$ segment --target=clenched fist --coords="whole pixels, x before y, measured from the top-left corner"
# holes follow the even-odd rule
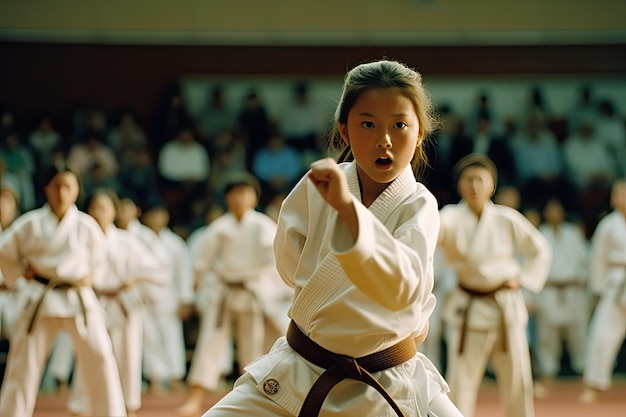
[[[338,212],[339,216],[347,225],[352,235],[355,239],[358,235],[358,222],[351,193],[350,193],[346,176],[343,171],[333,159],[329,158],[325,158],[312,163],[309,178],[316,187],[325,201]]]

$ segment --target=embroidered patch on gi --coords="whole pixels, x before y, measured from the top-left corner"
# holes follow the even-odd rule
[[[263,389],[265,393],[269,395],[273,395],[277,393],[279,390],[279,382],[273,378],[269,378],[264,381],[263,385]]]

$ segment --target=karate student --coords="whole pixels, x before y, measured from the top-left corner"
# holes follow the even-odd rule
[[[612,384],[612,375],[617,355],[626,335],[626,178],[614,182],[611,192],[611,203],[613,211],[599,222],[592,237],[590,284],[593,295],[599,298],[589,326],[589,333],[587,341],[587,359],[583,379],[586,387],[578,399],[584,403],[596,402],[599,392],[608,390]]]
[[[188,378],[190,389],[188,400],[179,408],[179,415],[186,416],[197,415],[201,408],[205,390],[216,390],[222,375],[222,365],[228,350],[235,341],[236,355],[240,369],[265,353],[265,316],[273,316],[274,298],[288,289],[276,274],[273,252],[273,242],[277,224],[268,216],[255,210],[259,199],[260,186],[256,178],[247,173],[241,173],[230,178],[226,183],[223,192],[228,211],[210,224],[199,243],[194,260],[194,270],[197,276],[206,278],[212,288],[208,290],[198,338]],[[231,335],[234,326],[235,336]]]
[[[544,388],[549,389],[553,379],[558,373],[560,368],[563,340],[566,344],[572,368],[577,372],[582,374],[585,361],[585,348],[589,318],[589,302],[586,289],[589,271],[589,245],[583,233],[581,226],[565,220],[565,212],[562,203],[554,198],[548,201],[543,210],[544,223],[540,225],[539,229],[549,242],[552,253],[552,261],[550,271],[544,289],[537,295],[535,305],[537,342],[535,347],[540,382]]]
[[[183,382],[187,368],[186,349],[183,328],[183,323],[191,314],[194,300],[193,275],[192,262],[189,250],[184,240],[168,228],[169,214],[164,206],[156,204],[144,211],[141,216],[142,223],[158,236],[163,248],[167,249],[167,255],[161,259],[169,264],[168,269],[170,276],[167,281],[167,285],[155,288],[151,303],[146,306],[144,322],[144,366],[145,372],[152,384],[167,384],[172,391],[181,391],[185,388]],[[160,392],[158,387],[155,392]]]
[[[448,263],[456,272],[459,286],[449,297],[444,313],[449,330],[447,379],[450,385],[450,396],[465,417],[473,417],[479,388],[488,362],[493,366],[507,417],[534,417],[533,387],[527,330],[528,313],[520,286],[537,293],[542,289],[550,268],[550,246],[543,236],[518,210],[493,204],[490,200],[497,182],[497,173],[494,163],[482,154],[470,154],[459,161],[455,167],[458,191],[462,199],[458,204],[445,206],[441,211],[441,224],[439,243]]]
[[[10,340],[10,336],[14,325],[17,319],[19,290],[26,284],[21,276],[17,282],[13,284],[13,288],[9,288],[5,282],[0,270],[0,339]],[[0,235],[13,222],[18,215],[19,199],[18,194],[16,189],[8,183],[2,182],[0,185]]]
[[[91,217],[79,211],[75,205],[79,192],[79,177],[64,164],[59,164],[44,175],[44,190],[48,203],[19,217],[0,237],[0,268],[9,287],[22,275],[28,280],[28,288],[24,289],[29,296],[15,325],[0,397],[0,417],[30,416],[33,412],[45,361],[55,337],[61,329],[67,331],[73,343],[78,363],[85,363],[83,377],[90,399],[90,408],[95,416],[127,416],[118,371],[106,325],[104,311],[91,286],[101,282],[107,266],[105,236]]]
[[[167,282],[166,269],[159,258],[138,238],[130,232],[117,228],[114,224],[119,197],[111,190],[101,189],[95,191],[86,204],[89,214],[95,219],[106,236],[108,255],[108,266],[106,276],[102,283],[94,287],[107,315],[107,326],[120,373],[120,378],[124,395],[128,417],[135,417],[141,406],[142,380],[143,306],[143,296],[139,284],[162,286]],[[70,412],[89,415],[88,396],[79,372],[77,378],[73,381],[69,403]]]
[[[274,247],[277,268],[282,280],[296,291],[289,313],[291,319],[286,336],[278,339],[269,353],[250,364],[233,389],[206,413],[206,417],[256,416],[354,416],[459,417],[460,413],[447,396],[447,385],[435,367],[416,347],[427,330],[429,317],[434,307],[433,284],[433,261],[438,231],[438,208],[434,196],[415,178],[426,162],[422,143],[434,127],[430,98],[422,83],[421,75],[398,61],[382,60],[358,65],[346,74],[342,95],[336,111],[334,129],[329,139],[340,156],[339,162],[326,158],[313,162],[311,168],[284,200],[280,211]]]

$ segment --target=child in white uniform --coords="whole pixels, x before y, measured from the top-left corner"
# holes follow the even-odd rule
[[[250,174],[242,173],[229,179],[225,185],[223,193],[228,209],[226,213],[211,223],[201,241],[194,260],[194,269],[197,276],[210,280],[211,289],[207,292],[201,326],[188,378],[190,393],[188,399],[179,409],[179,415],[186,416],[196,415],[200,411],[205,390],[214,390],[218,388],[224,358],[234,341],[236,345],[236,355],[240,369],[265,353],[265,317],[272,314],[274,294],[284,293],[287,288],[280,280],[276,272],[273,253],[273,241],[276,231],[276,223],[268,216],[255,210],[260,192],[258,181]],[[272,283],[271,276],[276,277]]]
[[[611,204],[614,210],[599,222],[592,238],[591,263],[591,291],[599,300],[590,322],[587,343],[587,359],[583,379],[586,386],[579,399],[583,403],[596,402],[599,392],[608,390],[612,384],[612,375],[616,357],[626,335],[626,178],[613,183],[611,194]]]
[[[167,285],[155,289],[153,302],[146,306],[146,315],[144,319],[144,365],[147,375],[155,375],[155,370],[165,365],[165,380],[171,391],[181,391],[185,388],[183,382],[186,372],[186,351],[183,327],[183,323],[191,314],[194,299],[193,276],[192,264],[189,250],[183,239],[168,228],[169,214],[165,207],[160,205],[156,205],[143,212],[141,217],[144,224],[155,233],[168,253],[167,257],[161,260],[168,262],[171,276],[167,281]]]
[[[536,292],[541,290],[547,277],[550,265],[550,247],[543,235],[518,211],[512,208],[493,204],[490,200],[497,182],[497,172],[492,160],[481,154],[470,154],[458,162],[455,168],[459,193],[463,199],[458,204],[448,205],[441,210],[441,226],[439,244],[449,265],[456,271],[459,286],[450,295],[445,307],[444,315],[448,328],[448,361],[447,376],[451,390],[451,397],[465,417],[473,417],[479,388],[488,363],[493,365],[507,417],[534,417],[533,384],[527,334],[528,313],[520,287]]]
[[[585,361],[585,348],[589,318],[589,304],[587,286],[589,271],[589,245],[581,226],[566,220],[564,208],[559,199],[549,199],[543,210],[545,221],[539,228],[550,244],[553,256],[549,275],[544,288],[536,297],[536,333],[537,337],[536,350],[541,386],[548,389],[560,369],[562,342],[565,342],[573,370],[579,373],[583,372]]]
[[[250,364],[230,392],[204,416],[363,416],[461,416],[446,394],[448,386],[431,362],[417,350],[414,338],[426,331],[428,319],[434,308],[433,283],[433,261],[439,225],[437,202],[430,192],[415,177],[416,170],[424,166],[423,140],[433,128],[432,107],[419,73],[395,61],[382,60],[357,66],[346,75],[343,93],[335,115],[336,129],[332,139],[342,153],[339,164],[329,158],[313,162],[310,170],[285,199],[280,212],[274,248],[277,268],[284,281],[296,291],[290,311],[291,322],[286,336],[277,340],[270,353]]]
[[[117,228],[114,224],[118,199],[113,191],[104,189],[94,191],[87,204],[88,213],[96,220],[106,237],[109,263],[105,282],[94,287],[107,315],[107,326],[120,373],[120,378],[124,395],[128,417],[135,416],[141,405],[142,379],[142,334],[143,310],[142,294],[139,287],[140,283],[161,286],[166,283],[168,277],[164,275],[165,269],[160,259],[140,240],[130,232]],[[77,377],[72,384],[69,407],[74,414],[89,414],[88,405],[88,397],[78,371]]]
[[[63,164],[51,169],[45,177],[44,189],[48,202],[45,206],[22,215],[0,237],[0,267],[9,287],[17,278],[24,275],[29,281],[27,290],[30,297],[21,310],[13,333],[0,400],[0,417],[32,416],[45,361],[55,337],[60,330],[66,330],[73,342],[78,363],[89,364],[82,369],[90,369],[83,376],[91,402],[90,406],[94,415],[117,417],[126,416],[119,375],[106,325],[104,312],[92,288],[93,284],[100,282],[106,269],[106,244],[104,235],[90,216],[79,211],[75,205],[79,190],[78,176]]]

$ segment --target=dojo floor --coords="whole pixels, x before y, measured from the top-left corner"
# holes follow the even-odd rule
[[[626,378],[620,376],[611,390],[602,394],[599,401],[595,404],[583,405],[579,404],[576,399],[581,389],[580,379],[561,379],[551,390],[547,399],[536,400],[536,417],[626,417]],[[179,393],[160,396],[144,395],[143,409],[138,412],[138,417],[176,417],[176,409],[184,400],[184,394]],[[498,417],[503,416],[499,403],[497,389],[493,380],[486,379],[480,393],[476,417]],[[34,417],[65,417],[70,415],[65,409],[65,397],[47,393],[43,393],[39,396]],[[219,395],[214,394],[206,397],[206,409],[219,399]]]

